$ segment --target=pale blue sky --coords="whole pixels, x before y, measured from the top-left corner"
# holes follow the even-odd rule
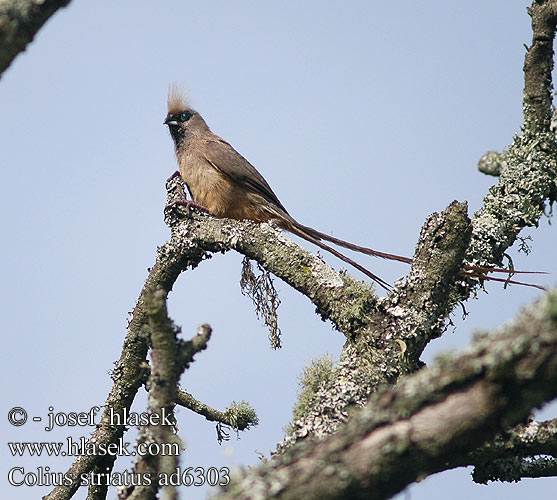
[[[165,199],[164,181],[176,168],[171,139],[163,124],[169,82],[185,82],[194,107],[202,113],[213,130],[230,142],[261,171],[290,213],[304,224],[380,250],[411,255],[424,218],[456,199],[469,201],[471,215],[494,180],[476,172],[477,161],[485,151],[507,147],[521,124],[523,44],[532,40],[525,1],[414,2],[400,1],[216,2],[87,2],[77,0],[53,17],[0,80],[0,131],[4,177],[0,200],[5,242],[1,249],[4,285],[1,295],[4,324],[4,409],[22,405],[32,415],[45,416],[50,405],[58,411],[85,411],[104,402],[110,383],[108,373],[119,356],[127,318],[160,245],[169,237],[162,216]],[[209,322],[215,330],[208,348],[182,377],[182,386],[210,405],[223,410],[232,400],[249,400],[262,420],[257,428],[219,447],[213,425],[183,409],[178,412],[180,434],[188,446],[181,466],[218,467],[258,463],[258,452],[267,454],[281,438],[295,398],[296,378],[310,358],[323,353],[339,354],[344,337],[316,317],[310,301],[278,282],[282,303],[278,314],[285,348],[273,352],[249,301],[239,291],[240,255],[218,255],[179,278],[169,302],[170,315],[190,338],[200,322]],[[466,345],[475,328],[498,326],[539,295],[537,290],[489,284],[488,291],[465,305],[471,314],[463,323],[460,309],[452,317],[457,327],[427,349],[426,362],[441,350]],[[432,477],[410,488],[410,498],[551,498],[557,487],[557,479],[527,480],[515,485],[474,486],[467,470],[458,470]],[[523,232],[534,238],[530,257],[511,250],[517,268],[552,271],[541,283],[555,284],[554,233],[544,218],[539,228]],[[89,428],[45,432],[37,423],[15,428],[3,423],[4,441],[57,441],[89,434]],[[56,472],[68,469],[69,458],[12,458],[2,453],[3,471],[19,465],[31,471],[42,465]],[[408,271],[404,266],[362,257],[359,261],[390,282]],[[0,491],[10,499],[38,498],[50,488],[11,488],[4,479]],[[189,490],[186,498],[204,498],[205,491]],[[338,269],[343,266],[328,254],[325,259]],[[134,409],[144,409],[144,398]]]

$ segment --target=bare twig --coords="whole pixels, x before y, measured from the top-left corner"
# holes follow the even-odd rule
[[[196,335],[191,340],[185,341],[179,340],[177,347],[177,360],[181,369],[182,370],[187,369],[193,360],[193,356],[207,347],[207,344],[211,336],[212,330],[211,326],[207,324],[203,324],[198,326]]]

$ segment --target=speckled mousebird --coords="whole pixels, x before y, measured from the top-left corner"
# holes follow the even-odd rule
[[[212,132],[201,115],[190,107],[184,94],[178,90],[176,86],[171,86],[168,98],[168,113],[164,122],[168,127],[174,142],[179,169],[179,173],[186,185],[196,206],[206,209],[213,216],[240,220],[246,219],[258,222],[274,221],[278,226],[318,246],[359,270],[384,288],[389,289],[389,284],[356,262],[325,243],[322,240],[365,254],[411,264],[412,259],[367,248],[333,237],[297,222],[288,212],[261,174],[240,154],[227,142]],[[511,272],[502,269],[465,266],[465,270],[483,273],[475,276],[483,279],[499,281],[509,281],[485,276],[486,271]]]

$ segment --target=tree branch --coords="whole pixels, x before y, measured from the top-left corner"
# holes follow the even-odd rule
[[[525,67],[525,112],[524,136],[515,139],[506,156],[506,167],[500,173],[498,184],[492,187],[484,200],[484,205],[472,218],[472,232],[465,259],[465,264],[488,267],[493,266],[500,267],[506,250],[514,243],[523,227],[537,225],[544,212],[546,202],[557,201],[557,138],[549,128],[547,118],[551,113],[551,83],[552,51],[543,40],[547,36],[549,23],[553,34],[556,20],[555,11],[556,0],[549,2],[533,2],[533,39],[542,41],[529,50]],[[418,273],[415,282],[415,303],[409,302],[408,309],[397,301],[403,290],[397,289],[377,304],[377,309],[383,308],[393,316],[402,314],[394,321],[387,317],[374,321],[364,322],[363,339],[345,345],[337,381],[321,391],[315,407],[327,408],[325,413],[312,415],[294,424],[296,439],[309,435],[321,435],[335,430],[335,423],[347,418],[347,409],[353,404],[362,404],[378,384],[368,382],[374,378],[367,375],[367,366],[377,367],[373,375],[383,369],[384,377],[378,377],[377,382],[394,383],[399,374],[411,372],[419,367],[419,356],[429,341],[441,334],[450,313],[458,302],[467,300],[477,290],[478,280],[460,279],[448,288],[439,288],[434,308],[423,306],[432,304],[426,298],[432,289],[420,290],[421,279]],[[435,280],[426,256],[435,254],[435,247],[424,246],[425,264],[422,269],[422,276],[429,276]],[[437,238],[455,239],[452,228],[448,224],[437,232]],[[396,349],[395,342],[402,342],[396,352],[403,354],[398,358],[385,356],[386,350]],[[330,421],[334,425],[323,425],[323,420]],[[418,249],[424,240],[423,234],[418,243]],[[377,310],[369,315],[377,318]],[[387,345],[383,344],[382,339],[389,339]],[[414,267],[407,280],[412,279]],[[540,114],[540,119],[532,118],[536,114]]]
[[[553,57],[553,43],[557,21],[557,2],[553,0],[534,0],[528,12],[531,17],[533,35],[532,44],[527,52],[524,65],[525,83],[523,102],[524,120],[524,130],[533,134],[541,134],[549,132],[552,115],[552,72],[554,64]]]
[[[33,39],[36,33],[43,25],[59,8],[64,7],[69,4],[70,0],[3,0],[0,4],[0,75],[7,69],[13,60],[20,52],[25,50],[27,46]]]
[[[475,467],[472,475],[474,482],[481,484],[486,484],[491,481],[512,482],[517,482],[524,478],[557,477],[557,460],[543,457],[531,460],[514,457],[516,458],[502,459]]]
[[[132,313],[120,358],[116,363],[112,376],[114,382],[105,404],[105,408],[99,425],[92,434],[90,441],[98,445],[117,442],[124,432],[125,426],[112,426],[110,420],[110,410],[123,421],[125,412],[129,412],[132,403],[145,378],[144,366],[148,347],[143,329],[147,321],[145,296],[152,289],[162,289],[169,294],[175,281],[181,272],[189,267],[196,267],[206,254],[199,248],[188,248],[186,253],[178,243],[171,241],[159,248],[155,265],[151,269]],[[72,484],[57,486],[46,496],[44,500],[66,500],[71,498],[80,485],[79,477],[90,472],[109,474],[112,469],[115,458],[109,455],[103,456],[79,456],[66,472],[73,479]]]
[[[467,262],[478,265],[500,265],[505,250],[514,243],[519,232],[526,226],[536,226],[544,213],[545,203],[557,201],[557,138],[550,128],[553,111],[551,103],[552,87],[551,71],[553,67],[553,41],[557,19],[557,2],[553,0],[535,0],[528,12],[532,18],[533,42],[526,55],[524,66],[525,81],[523,106],[524,112],[523,137],[517,136],[505,156],[506,167],[501,171],[498,184],[492,187],[484,200],[484,206],[474,215],[472,240],[467,256]]]
[[[312,432],[319,435],[333,431],[346,417],[345,407],[355,403],[363,404],[377,385],[391,382],[402,373],[413,371],[419,367],[418,357],[426,343],[442,333],[445,319],[458,299],[452,291],[471,233],[470,222],[466,215],[466,205],[454,202],[441,214],[435,214],[428,219],[421,233],[412,268],[407,280],[382,299],[377,299],[369,285],[334,271],[314,255],[290,241],[268,224],[258,224],[248,221],[236,221],[193,214],[184,218],[184,209],[178,206],[167,211],[167,224],[171,227],[172,239],[183,245],[212,252],[233,249],[257,261],[265,268],[311,299],[323,319],[328,319],[349,339],[343,361],[338,379],[343,380],[342,384],[335,382],[325,389],[329,401],[322,399],[314,414],[308,415],[306,422],[294,423],[292,428],[299,431],[293,438],[305,437],[309,425]],[[178,177],[169,180],[169,198],[183,199],[183,187]],[[315,421],[320,423],[319,429],[314,426]],[[331,411],[322,411],[330,406]]]
[[[204,215],[198,215],[196,211],[186,216],[186,208],[174,207],[166,211],[166,223],[171,229],[171,239],[182,246],[183,251],[188,252],[196,248],[203,252],[225,252],[232,249],[252,259],[256,260],[266,269],[309,298],[316,306],[318,314],[325,320],[329,318],[340,331],[347,333],[356,331],[365,320],[361,316],[360,311],[372,310],[377,299],[370,285],[355,280],[349,276],[337,272],[325,264],[322,259],[294,243],[273,226],[267,223],[261,224],[249,221],[238,221],[230,219],[220,219]],[[169,200],[173,199],[173,193],[183,192],[182,180],[175,178],[168,183]],[[346,304],[357,302],[361,303],[361,308],[355,310]]]
[[[551,455],[557,458],[557,419],[553,419],[545,422],[537,422],[533,421],[526,424],[522,424],[498,434],[493,441],[486,443],[480,448],[471,454],[470,459],[460,465],[476,465],[490,461],[513,457],[531,457],[537,455],[544,454]]]
[[[457,297],[452,291],[460,269],[471,231],[470,222],[466,215],[466,205],[454,202],[443,213],[430,216],[422,228],[410,274],[394,291],[378,301],[376,309],[360,311],[361,316],[369,319],[357,336],[351,336],[343,349],[341,360],[329,381],[320,385],[312,408],[291,424],[289,435],[278,445],[278,452],[308,436],[321,436],[334,432],[342,422],[346,421],[352,406],[365,404],[369,397],[379,386],[395,382],[400,375],[413,372],[420,367],[419,355],[428,341],[441,335],[445,327],[444,318],[450,312]]]
[[[151,424],[141,427],[137,440],[138,446],[149,445],[149,450],[154,446],[155,453],[144,454],[139,452],[134,472],[142,477],[149,477],[150,481],[141,481],[135,485],[121,490],[118,497],[123,500],[150,500],[155,498],[160,487],[159,474],[169,476],[174,473],[178,466],[179,451],[165,453],[160,451],[166,445],[172,445],[176,448],[182,449],[180,440],[173,430],[176,422],[174,412],[178,380],[183,371],[192,360],[195,353],[205,349],[211,330],[206,324],[199,334],[187,343],[188,347],[187,360],[181,353],[183,345],[176,338],[177,329],[168,316],[166,304],[166,291],[159,289],[145,296],[152,349],[152,366],[147,385],[149,390],[148,412]],[[176,488],[170,484],[164,487],[165,499],[177,500]]]
[[[223,412],[214,409],[198,400],[189,393],[183,390],[179,389],[176,396],[176,403],[195,412],[205,417],[208,421],[212,421],[232,427],[235,431],[242,431],[254,426],[258,425],[259,420],[255,412],[248,403],[244,402],[238,403],[234,402]]]
[[[177,340],[177,349],[176,358],[181,371],[188,368],[193,359],[194,355],[203,350],[206,349],[208,342],[211,336],[212,330],[211,326],[207,324],[202,324],[198,326],[196,335],[190,340],[187,341]]]
[[[241,475],[219,499],[250,498],[253,491],[268,492],[259,498],[295,499],[388,498],[419,478],[446,469],[446,463],[456,456],[466,455],[495,434],[500,427],[514,425],[526,419],[532,408],[555,397],[557,393],[557,290],[553,290],[532,306],[498,334],[478,336],[473,344],[458,356],[445,356],[432,366],[404,379],[395,387],[381,390],[372,396],[365,408],[354,413],[353,418],[333,435],[319,441],[309,440],[303,441],[268,463]]]

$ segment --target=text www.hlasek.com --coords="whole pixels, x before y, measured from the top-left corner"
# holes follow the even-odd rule
[[[111,455],[115,456],[156,455],[177,455],[181,452],[178,443],[137,443],[134,452],[129,449],[130,443],[120,438],[118,443],[101,443],[95,444],[83,437],[76,441],[69,437],[63,442],[13,442],[7,444],[12,456],[23,456],[27,454],[31,456],[56,456]],[[184,469],[178,468],[171,473],[161,473],[153,475],[149,473],[138,474],[125,471],[121,473],[114,472],[81,474],[79,481],[80,486],[102,485],[111,486],[151,485],[156,480],[160,486],[174,485],[199,486],[206,484],[213,486],[224,486],[230,482],[229,469],[225,467],[219,468],[188,467]],[[8,482],[13,486],[69,486],[73,482],[71,474],[51,471],[49,467],[39,467],[34,471],[27,471],[22,467],[13,467],[8,474]]]
[[[143,456],[152,455],[175,456],[180,455],[180,448],[178,443],[137,443],[135,450],[130,451],[131,442],[124,442],[122,437],[117,443],[95,443],[88,440],[82,436],[79,441],[74,441],[71,437],[67,437],[66,442],[9,442],[8,445],[12,456],[23,456],[27,454],[31,456],[80,456],[84,455],[89,456],[134,456],[138,455]]]

